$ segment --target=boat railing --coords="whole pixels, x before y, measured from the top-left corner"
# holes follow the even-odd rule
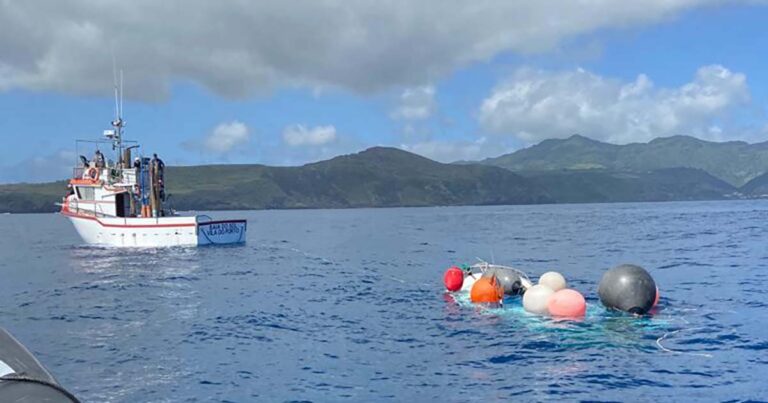
[[[124,168],[106,167],[104,168],[99,168],[99,178],[109,183],[118,183],[126,185],[133,185],[137,183],[136,168]],[[77,167],[73,169],[73,174],[72,178],[77,179],[86,179],[85,175],[88,169],[92,169],[89,167]]]
[[[69,203],[68,207],[69,211],[79,215],[83,215],[87,216],[107,218],[113,218],[117,216],[105,213],[100,205],[95,205],[93,209],[80,208],[79,204],[77,200],[74,200]]]

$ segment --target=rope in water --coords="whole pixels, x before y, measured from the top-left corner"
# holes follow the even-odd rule
[[[714,356],[711,354],[674,350],[667,348],[661,344],[662,341],[675,334],[685,331],[689,331],[705,329],[705,327],[695,327],[691,328],[685,328],[665,333],[663,336],[659,337],[656,341],[657,346],[663,351],[675,354],[684,354],[704,357],[707,358],[711,358]]]

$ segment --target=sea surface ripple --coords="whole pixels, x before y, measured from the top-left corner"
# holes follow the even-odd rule
[[[0,225],[0,324],[27,345],[66,387],[86,401],[429,401],[522,400],[707,401],[768,400],[768,333],[765,329],[768,279],[768,202],[764,201],[712,202],[232,212],[214,215],[249,219],[247,244],[241,246],[129,250],[83,246],[66,218],[56,215],[1,215]],[[588,298],[588,315],[580,322],[560,322],[528,316],[514,300],[501,309],[478,308],[442,290],[442,273],[450,264],[475,263],[478,258],[523,269],[533,278],[549,270],[558,270]],[[605,269],[627,262],[643,265],[653,274],[661,291],[661,309],[652,317],[634,318],[605,311],[597,301],[596,286]]]

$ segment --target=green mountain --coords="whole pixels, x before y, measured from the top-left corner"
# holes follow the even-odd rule
[[[546,189],[551,197],[561,203],[606,202],[679,201],[690,200],[713,200],[736,197],[737,188],[701,170],[688,168],[668,168],[645,172],[618,172],[599,169],[525,172],[520,173]]]
[[[643,172],[671,168],[691,168],[704,170],[713,176],[738,187],[768,171],[768,142],[753,144],[738,141],[718,143],[706,141],[687,136],[675,136],[655,139],[647,143],[638,143],[619,145],[600,142],[580,135],[575,135],[565,139],[556,139],[546,140],[534,146],[495,158],[487,159],[479,163],[506,168],[515,171],[534,171],[599,169],[615,171]]]
[[[356,154],[341,156],[329,160],[297,167],[271,167],[260,165],[217,165],[167,168],[168,190],[171,205],[179,210],[234,209],[383,207],[400,206],[471,205],[527,204],[553,202],[544,189],[525,178],[502,168],[480,165],[464,165],[442,164],[417,155],[393,148],[376,147]],[[54,202],[61,200],[66,184],[58,182],[53,184],[32,185],[25,184],[0,186],[0,212],[34,212],[55,211]]]
[[[755,178],[751,180],[741,187],[740,191],[744,194],[750,197],[761,197],[763,198],[768,197],[768,172]]]
[[[739,197],[738,192],[768,194],[768,175],[758,177],[740,189],[700,169],[688,168],[667,168],[638,171],[620,171],[598,167],[597,160],[604,166],[611,161],[606,155],[620,147],[577,137],[562,141],[549,141],[541,144],[571,160],[569,167],[582,169],[557,169],[549,167],[548,160],[538,162],[530,156],[542,149],[534,146],[524,155],[528,165],[548,168],[515,172],[500,167],[478,164],[443,164],[399,149],[376,147],[364,151],[298,167],[272,167],[261,165],[216,165],[167,168],[169,204],[179,210],[388,207],[407,206],[488,205],[554,203],[697,200]],[[17,184],[0,186],[0,212],[51,212],[59,209],[53,204],[60,200],[66,189],[65,181],[43,184]],[[576,162],[586,160],[587,155],[594,165],[584,166]],[[574,150],[573,155],[562,150]]]
[[[0,213],[9,212],[51,212],[60,210],[54,203],[61,202],[66,190],[67,181],[57,181],[57,182],[29,184],[24,183],[4,185],[0,185]]]
[[[327,208],[410,206],[519,204],[551,202],[545,191],[521,176],[500,168],[478,165],[461,166],[439,163],[417,155],[394,148],[375,147],[356,154],[341,156],[329,160],[297,167],[270,167],[258,165],[224,165],[169,168],[167,175],[170,179],[169,192],[174,195],[176,208],[184,209]]]

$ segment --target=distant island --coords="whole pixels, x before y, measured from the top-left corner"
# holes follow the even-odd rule
[[[756,198],[768,194],[768,143],[749,144],[744,142],[709,142],[686,136],[659,138],[647,143],[617,145],[599,142],[577,134],[569,138],[546,140],[536,145],[502,156],[481,161],[446,164],[395,148],[376,147],[357,153],[297,167],[273,167],[261,165],[215,165],[167,167],[167,175],[171,206],[179,210],[340,208],[418,206],[496,205],[524,204],[651,201],[705,200]],[[48,183],[0,185],[0,212],[54,212],[66,189],[66,180]]]

